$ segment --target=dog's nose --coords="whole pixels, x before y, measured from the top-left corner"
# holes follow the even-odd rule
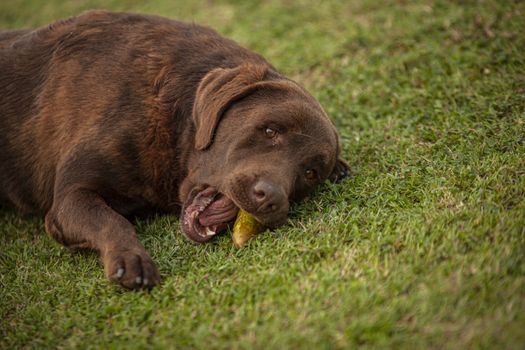
[[[273,212],[278,210],[280,204],[283,200],[283,195],[281,190],[276,186],[265,180],[258,180],[253,188],[252,195],[252,199],[254,203],[256,203],[259,212],[264,213]]]

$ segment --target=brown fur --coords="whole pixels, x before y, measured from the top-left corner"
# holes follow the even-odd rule
[[[45,214],[46,229],[51,236],[68,247],[94,249],[100,253],[108,277],[129,288],[150,287],[161,281],[155,265],[136,236],[134,228],[127,218],[152,212],[177,212],[192,198],[191,194],[206,185],[214,186],[234,200],[235,204],[253,212],[259,220],[272,227],[284,223],[290,200],[300,200],[319,182],[329,177],[336,179],[348,174],[345,162],[338,160],[339,146],[336,133],[319,104],[298,85],[282,76],[260,56],[242,48],[208,28],[172,21],[161,17],[94,11],[35,30],[0,32],[0,202],[26,213]],[[260,120],[273,113],[277,107],[287,128],[276,137],[255,144],[258,133],[247,134],[261,127]],[[271,210],[261,211],[261,203],[254,203],[252,188],[262,178],[273,194]],[[305,165],[318,168],[318,179],[313,183],[300,179]]]

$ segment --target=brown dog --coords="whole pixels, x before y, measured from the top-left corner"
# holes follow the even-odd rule
[[[299,200],[325,179],[337,180],[347,175],[347,166],[339,158],[339,146],[336,131],[319,104],[304,89],[281,75],[261,57],[220,36],[210,29],[153,16],[94,11],[35,30],[0,32],[0,202],[25,212],[45,214],[46,231],[55,239],[67,247],[93,249],[99,252],[108,277],[129,288],[152,287],[160,281],[157,268],[137,238],[133,225],[125,218],[152,212],[181,212],[182,231],[194,242],[206,242],[235,218],[239,206],[271,228],[285,223],[290,200]]]

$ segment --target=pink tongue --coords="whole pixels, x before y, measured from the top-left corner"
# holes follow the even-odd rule
[[[234,219],[236,215],[238,210],[234,203],[226,196],[221,196],[220,198],[212,202],[199,216],[199,223],[203,226],[212,228],[216,228],[222,224],[226,223]]]

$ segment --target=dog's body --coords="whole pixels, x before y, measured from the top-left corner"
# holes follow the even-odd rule
[[[282,224],[286,218],[289,200],[299,200],[318,183],[329,177],[337,178],[348,173],[344,162],[340,161],[337,134],[318,103],[298,85],[283,77],[260,56],[249,51],[209,29],[158,17],[94,11],[36,30],[0,32],[0,203],[15,207],[22,212],[45,214],[46,231],[65,246],[94,249],[100,252],[108,276],[129,288],[150,287],[160,282],[158,271],[136,236],[132,225],[125,217],[157,211],[173,213],[182,210],[181,221],[183,232],[194,241],[205,242],[221,230],[234,218],[239,206],[270,227]]]

